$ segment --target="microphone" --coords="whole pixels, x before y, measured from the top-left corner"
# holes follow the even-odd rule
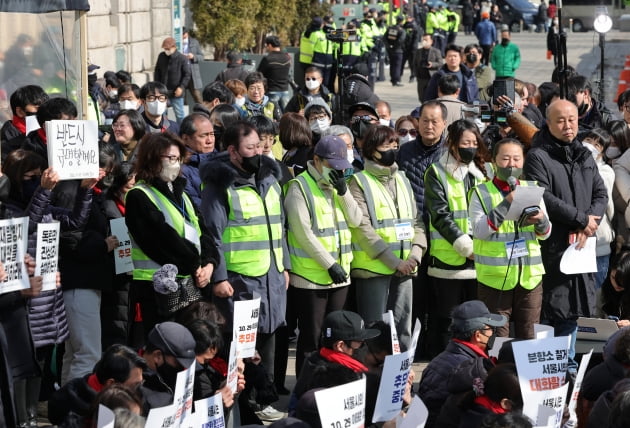
[[[511,191],[514,191],[517,185],[517,180],[515,177],[511,176],[509,178],[508,176],[507,182],[509,185]]]

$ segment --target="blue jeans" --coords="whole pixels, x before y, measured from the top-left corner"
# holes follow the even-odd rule
[[[596,256],[597,271],[594,276],[595,280],[595,289],[598,290],[600,289],[607,276],[610,260],[610,255],[606,255],[602,256]]]
[[[279,106],[279,107],[283,113],[286,107],[286,106],[290,100],[289,91],[274,91],[270,92],[267,92],[267,97],[268,95],[270,101]]]
[[[183,96],[181,97],[171,97],[170,100],[172,108],[173,108],[177,123],[180,124],[185,116],[184,109],[184,98]]]
[[[558,337],[561,336],[571,336],[568,358],[568,371],[576,373],[578,368],[578,364],[575,360],[575,346],[577,334],[577,320],[572,320],[569,319],[565,320],[557,320],[553,323],[546,321],[542,321],[543,324],[554,326],[554,336]]]

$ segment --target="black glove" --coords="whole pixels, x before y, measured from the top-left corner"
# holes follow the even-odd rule
[[[343,171],[333,170],[329,174],[328,179],[332,186],[336,189],[339,196],[343,196],[347,190],[347,185]]]
[[[347,279],[348,275],[345,271],[342,266],[337,263],[334,263],[328,270],[328,272],[334,284],[338,284],[345,283]]]

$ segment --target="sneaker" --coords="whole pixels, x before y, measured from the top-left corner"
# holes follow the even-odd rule
[[[268,405],[260,411],[256,411],[255,413],[261,421],[266,422],[273,422],[281,419],[287,416],[287,414],[276,409],[272,405]]]

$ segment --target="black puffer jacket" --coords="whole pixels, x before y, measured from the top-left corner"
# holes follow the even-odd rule
[[[172,96],[174,91],[178,87],[185,90],[191,78],[191,68],[187,57],[178,51],[169,56],[163,52],[158,55],[154,76],[154,80],[165,84]]]
[[[425,224],[428,228],[428,214],[425,209],[424,200],[424,175],[428,167],[439,159],[444,149],[444,143],[445,139],[444,136],[440,142],[432,146],[427,146],[417,139],[402,145],[398,153],[397,162],[400,170],[405,172],[405,174],[409,180],[414,192],[418,213],[422,213]]]
[[[586,227],[589,220],[588,215],[603,216],[606,210],[608,198],[606,188],[591,153],[576,139],[566,145],[552,136],[547,126],[545,125],[534,137],[532,147],[527,154],[523,170],[526,180],[536,180],[540,186],[546,189],[543,196],[549,218],[553,226],[550,237],[541,243],[542,257],[546,273],[543,286],[546,296],[543,302],[541,319],[554,320],[575,318],[579,316],[590,316],[595,304],[595,293],[591,274],[566,275],[560,271],[560,258],[569,245],[568,238],[570,234]]]
[[[448,387],[448,381],[454,370],[467,360],[472,360],[480,356],[466,345],[455,341],[450,341],[445,350],[433,359],[425,369],[418,387],[418,394],[427,407],[429,414],[427,422],[425,426],[428,428],[436,426],[437,418],[443,405],[449,394]]]
[[[93,374],[88,374],[83,377],[73,379],[52,395],[48,402],[48,418],[50,422],[56,425],[61,424],[72,411],[82,417],[87,417],[91,404],[98,393],[88,383],[88,378]]]

